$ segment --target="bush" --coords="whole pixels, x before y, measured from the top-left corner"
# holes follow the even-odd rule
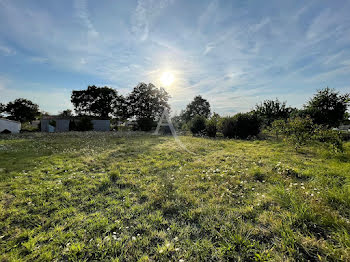
[[[246,139],[246,138],[255,136],[259,134],[260,130],[261,121],[259,119],[256,115],[249,113],[239,113],[233,117],[229,117],[224,119],[222,123],[222,131],[224,136],[229,138],[233,138],[236,137],[242,139]]]
[[[234,138],[235,136],[235,122],[233,118],[234,117],[226,117],[225,119],[224,117],[221,124],[222,128],[222,132],[224,136],[225,137],[230,138]]]
[[[280,133],[284,135],[286,140],[293,144],[296,149],[310,141],[311,141],[314,131],[315,127],[310,117],[306,117],[304,118],[300,117],[296,117],[292,119],[290,118],[284,123],[280,121],[274,121],[272,125],[273,130],[276,134]]]
[[[334,151],[338,151],[342,152],[343,150],[343,145],[342,138],[340,132],[333,130],[324,128],[320,126],[318,126],[315,130],[314,132],[313,139],[320,142],[324,143],[330,146]]]
[[[342,141],[350,141],[350,132],[346,131],[341,131],[340,134]]]
[[[40,131],[39,126],[38,124],[38,126],[34,126],[29,123],[31,122],[24,122],[26,123],[22,123],[21,126],[21,132],[36,132]]]
[[[207,120],[206,127],[206,131],[205,129],[206,134],[210,137],[216,137],[217,127],[217,123],[213,121],[209,120],[208,122]]]
[[[206,118],[198,115],[194,117],[190,124],[190,131],[191,131],[193,135],[198,135],[203,134],[206,128]]]
[[[210,119],[206,121],[206,134],[210,137],[216,137],[217,129],[218,129],[218,125],[220,118],[220,116],[219,115],[214,113],[214,114]]]
[[[150,118],[141,118],[137,120],[138,128],[139,130],[144,131],[148,131],[152,130],[152,129],[154,126],[154,121]]]
[[[284,139],[288,141],[294,145],[296,149],[303,145],[313,142],[320,142],[329,146],[336,151],[342,151],[343,149],[342,138],[340,133],[334,130],[328,129],[323,126],[314,124],[310,117],[308,116],[303,118],[301,117],[296,117],[292,119],[288,119],[286,122],[284,121],[277,120],[272,123],[272,129],[276,134],[277,139],[279,134],[284,135]]]
[[[284,120],[274,120],[276,121],[272,122],[271,126],[271,130],[272,130],[276,137],[276,139],[278,139],[280,134],[284,134],[285,132],[286,125],[286,121]]]
[[[78,131],[89,131],[93,130],[93,125],[91,119],[88,117],[82,117],[80,120],[76,125],[77,132]]]

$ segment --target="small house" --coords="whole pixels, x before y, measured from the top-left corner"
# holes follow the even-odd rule
[[[68,117],[64,118],[60,116],[45,116],[41,121],[41,131],[44,132],[69,132],[70,130],[70,122],[74,122],[76,125],[79,120],[80,122],[80,117]],[[93,119],[91,120],[93,127],[93,131],[110,131],[110,120]]]
[[[17,121],[9,120],[8,119],[0,118],[0,133],[10,132],[13,133],[19,133],[21,129],[21,123]]]

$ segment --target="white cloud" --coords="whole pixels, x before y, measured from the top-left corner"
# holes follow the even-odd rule
[[[76,12],[77,17],[81,20],[82,24],[87,27],[88,31],[88,35],[91,37],[98,37],[99,35],[89,17],[88,7],[87,4],[87,0],[74,0],[74,5]]]
[[[142,42],[148,39],[149,32],[153,22],[157,17],[163,9],[173,2],[173,0],[138,0],[136,9],[132,17],[132,31]]]

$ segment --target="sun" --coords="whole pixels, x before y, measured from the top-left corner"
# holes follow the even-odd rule
[[[174,75],[170,72],[164,72],[161,77],[160,80],[162,84],[162,85],[166,86],[170,86],[174,81]]]

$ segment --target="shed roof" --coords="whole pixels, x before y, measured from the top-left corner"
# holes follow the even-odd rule
[[[21,123],[18,121],[16,121],[3,118],[0,118],[0,120],[2,120],[16,123]]]

